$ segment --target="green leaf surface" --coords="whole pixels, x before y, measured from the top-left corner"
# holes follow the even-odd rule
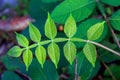
[[[120,10],[116,11],[110,18],[111,19],[109,19],[111,24],[113,28],[120,31]]]
[[[105,9],[102,3],[98,2],[97,1],[97,6],[99,10],[104,17],[106,17]]]
[[[110,65],[112,66],[108,66],[108,67],[112,73],[116,80],[119,80],[120,78],[120,74],[119,76],[120,72],[120,65]],[[105,76],[111,76],[107,69],[106,69],[104,73]],[[112,80],[114,79],[109,78],[105,78],[105,80]]]
[[[48,49],[48,53],[50,58],[55,65],[56,69],[57,67],[57,65],[59,61],[60,57],[60,51],[59,47],[56,43],[52,42],[53,43],[49,44]]]
[[[8,70],[13,71],[17,69],[21,70],[25,68],[23,63],[20,58],[14,58],[7,55],[5,55],[0,58],[2,59],[0,59],[6,68]]]
[[[93,66],[94,68],[95,66],[95,64],[97,56],[96,47],[92,44],[88,43],[84,46],[83,50],[84,54],[88,60]]]
[[[94,25],[90,28],[89,28],[87,32],[87,36],[89,40],[96,40],[101,36],[104,29],[104,23],[106,22],[102,21],[104,22],[98,23]]]
[[[29,3],[29,7],[28,5],[29,9],[29,12],[28,12],[31,18],[35,19],[34,25],[36,25],[36,26],[40,31],[43,36],[44,32],[44,26],[47,16],[47,12],[51,12],[56,5],[56,3],[47,3],[41,2],[44,0],[30,0]],[[23,29],[22,34],[25,34],[23,35],[30,37],[28,36],[29,32],[28,34],[28,28],[24,30]],[[49,0],[49,2],[51,1],[53,0]]]
[[[87,37],[87,33],[88,29],[89,29],[94,25],[98,23],[104,22],[102,21],[104,20],[93,18],[86,20],[83,22],[79,24],[78,23],[77,31],[75,35],[75,37],[83,39],[87,39],[85,40],[89,39]],[[102,35],[96,40],[94,41],[98,42],[102,41],[106,36],[108,33],[108,27],[105,23],[104,28]],[[77,47],[82,47],[86,44],[84,42],[78,43],[77,42],[75,43]]]
[[[33,57],[31,50],[26,50],[25,52],[24,50],[23,56],[23,60],[25,64],[27,72],[28,70],[28,69],[32,61]]]
[[[86,70],[81,74],[81,80],[91,80],[97,75],[99,71],[101,66],[100,67],[100,62],[101,61],[97,60],[96,61],[95,67],[94,67],[89,64],[88,63],[89,62],[84,62],[87,63],[86,66],[86,67],[83,65],[82,69]]]
[[[55,22],[61,23],[65,23],[66,20],[70,14],[71,12],[76,22],[78,22],[86,18],[92,13],[94,9],[96,4],[96,0],[66,0],[64,1],[59,5],[52,11],[51,15]]]
[[[102,2],[109,5],[117,7],[118,6],[120,6],[120,0],[99,0]]]
[[[64,46],[64,55],[69,62],[71,64],[72,64],[76,56],[76,47],[73,42],[68,41]]]
[[[81,78],[83,80],[90,80],[97,75],[98,72],[100,68],[100,62],[101,61],[97,60],[94,68],[91,64],[86,58],[82,51],[81,51],[79,52],[78,52],[76,57],[77,59],[77,64],[78,62],[77,67],[77,73]],[[68,67],[68,72],[71,76],[69,77],[73,78],[68,80],[73,80],[74,78],[74,71],[75,61],[73,64]]]
[[[39,62],[40,63],[42,68],[43,68],[43,65],[46,59],[46,51],[44,47],[40,45],[36,48],[35,53],[36,57]]]
[[[54,22],[50,16],[49,12],[48,15],[48,17],[45,24],[45,35],[50,39],[52,39],[56,37],[57,33],[57,31],[56,26]]]
[[[117,60],[120,60],[120,57],[108,51],[103,49],[104,48],[99,48],[98,53],[99,51],[99,54],[103,61],[104,59],[104,62],[109,63],[113,62]],[[115,50],[115,51],[119,51],[118,48],[118,46],[114,43],[109,42],[108,40],[105,40],[101,42],[104,46],[109,46],[109,48]]]
[[[22,78],[15,73],[11,71],[4,71],[4,74],[3,72],[1,80],[24,80]]]
[[[42,2],[47,3],[57,2],[59,0],[42,0]]]
[[[35,42],[40,42],[41,38],[41,33],[40,32],[36,27],[35,25],[34,27],[34,25],[30,23],[29,28],[29,32],[31,40]]]
[[[16,38],[18,42],[19,45],[23,47],[28,47],[29,43],[29,42],[25,36],[21,34],[17,33],[16,34]]]
[[[74,36],[76,32],[76,23],[73,17],[71,16],[73,15],[70,15],[67,20],[65,24],[64,31],[66,35],[66,36],[70,38]]]
[[[19,46],[15,46],[13,47],[9,50],[7,54],[10,56],[15,57],[19,57],[21,55],[22,51],[22,50]]]
[[[59,80],[59,77],[57,71],[54,66],[51,62],[52,61],[47,60],[45,63],[43,69],[41,66],[38,62],[36,58],[34,58],[31,65],[30,65],[29,69],[28,73],[29,71],[29,76],[30,76],[32,80]]]

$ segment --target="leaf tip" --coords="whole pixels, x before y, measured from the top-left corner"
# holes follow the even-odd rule
[[[29,67],[27,66],[26,66],[26,70],[27,72]]]
[[[72,13],[70,13],[70,17],[72,17]]]
[[[48,18],[50,18],[50,13],[48,11]]]
[[[19,34],[16,32],[15,32],[14,31],[15,35]]]
[[[93,67],[95,67],[95,63],[91,63]]]
[[[71,12],[69,18],[70,18],[74,19],[72,13]]]
[[[55,66],[56,70],[58,67],[56,63]]]
[[[103,24],[107,21],[103,21],[102,24]]]
[[[30,21],[29,26],[30,27],[33,25]]]
[[[102,21],[100,24],[104,26],[104,25],[106,21]]]
[[[68,62],[71,64],[69,65],[72,65],[72,61]]]
[[[43,69],[43,64],[41,64],[41,68]]]

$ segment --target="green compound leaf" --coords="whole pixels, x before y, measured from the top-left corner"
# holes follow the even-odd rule
[[[104,27],[104,25],[105,21],[104,21],[100,23],[98,23],[94,25],[89,29],[88,28],[87,35],[88,39],[91,40],[97,40],[101,35],[103,31]]]
[[[54,22],[50,16],[49,12],[48,15],[48,17],[45,24],[45,35],[50,39],[52,39],[56,37],[57,33],[57,31],[56,26]]]
[[[113,28],[120,31],[120,10],[119,10],[115,12],[110,19],[110,22]]]
[[[93,44],[88,43],[84,46],[83,50],[84,54],[88,60],[93,66],[94,68],[95,66],[95,64],[97,55],[96,48]]]
[[[22,50],[19,46],[15,46],[13,47],[9,50],[7,54],[10,56],[15,57],[19,57],[21,55],[22,51]]]
[[[86,18],[92,13],[94,9],[96,4],[96,0],[65,0],[53,10],[51,15],[55,22],[61,23],[65,23],[65,22],[68,17],[71,12],[76,22],[78,22],[85,19]]]
[[[25,36],[21,34],[17,33],[16,32],[16,37],[19,45],[23,47],[28,47],[29,43],[29,42]]]
[[[43,68],[43,65],[46,59],[46,51],[44,47],[40,45],[36,48],[35,53],[36,57],[39,62],[40,63],[42,68]]]
[[[68,41],[64,46],[64,54],[66,58],[70,63],[71,65],[74,60],[76,56],[76,47],[73,42]]]
[[[78,23],[77,30],[77,31],[74,37],[75,37],[87,40],[88,39],[87,36],[87,31],[94,25],[98,23],[104,22],[103,21],[103,20],[95,18],[92,18],[88,19],[79,24]],[[106,36],[108,33],[108,27],[106,23],[105,23],[103,32],[102,33],[100,37],[96,40],[95,41],[95,42],[99,42],[103,40]],[[75,41],[76,48],[77,47],[84,47],[85,43],[83,42],[76,43]]]
[[[29,32],[31,40],[35,42],[39,42],[41,39],[41,34],[39,30],[31,23],[30,22],[29,28]]]
[[[113,6],[117,6],[115,7],[120,6],[120,0],[100,0],[100,1],[105,3],[106,4]]]
[[[52,42],[48,47],[48,53],[50,58],[55,65],[56,69],[57,67],[57,65],[59,61],[60,57],[60,51],[59,47],[56,43]]]
[[[73,15],[70,15],[65,24],[64,31],[67,37],[71,38],[72,37],[73,37],[76,32],[76,23],[73,17],[71,16]]]
[[[31,50],[26,50],[25,52],[24,50],[23,56],[23,60],[25,64],[27,72],[28,70],[28,69],[32,61],[33,57]]]

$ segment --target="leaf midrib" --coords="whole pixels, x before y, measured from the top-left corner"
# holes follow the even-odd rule
[[[102,25],[99,26],[98,24],[99,28],[98,26],[96,30],[93,30],[95,31],[91,33],[93,34],[88,38],[91,40],[91,37],[98,31],[101,26]]]
[[[89,51],[89,56],[91,56],[89,57],[87,56],[88,58],[91,59],[93,63],[92,54],[91,54],[91,49],[90,49],[91,44],[87,43],[88,51]],[[91,61],[90,62],[91,62]]]
[[[53,38],[52,34],[51,23],[52,22],[49,16],[48,22],[49,20],[49,24],[50,36],[51,34],[50,38]]]
[[[34,37],[36,41],[39,42],[40,39],[37,38],[37,35],[39,35],[39,34],[37,34],[38,33],[38,31],[35,32],[33,27],[32,27],[32,30],[33,30],[33,35],[36,35]],[[36,33],[37,32],[37,33]],[[32,37],[32,36],[31,37]],[[40,36],[39,37],[40,37]]]
[[[55,49],[54,49],[56,44],[54,43],[52,43],[52,48],[54,52],[53,51],[54,57],[55,62],[54,60],[55,64],[57,64],[56,54]]]

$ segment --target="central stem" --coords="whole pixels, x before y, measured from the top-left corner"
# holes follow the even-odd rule
[[[88,40],[86,40],[78,38],[71,38],[70,41],[77,42],[81,42],[90,43],[100,47],[109,51],[119,56],[120,56],[120,53],[113,50],[101,44]],[[29,48],[33,48],[39,45],[43,45],[47,44],[51,42],[51,40],[47,40],[39,42],[39,44],[37,43],[30,45]],[[64,42],[70,40],[67,38],[56,38],[52,40],[57,43],[60,42]]]
[[[111,52],[119,56],[120,56],[120,53],[113,50],[103,45],[89,40],[85,40],[77,38],[73,38],[70,40],[77,42],[84,42],[93,44],[107,50],[110,52]]]

